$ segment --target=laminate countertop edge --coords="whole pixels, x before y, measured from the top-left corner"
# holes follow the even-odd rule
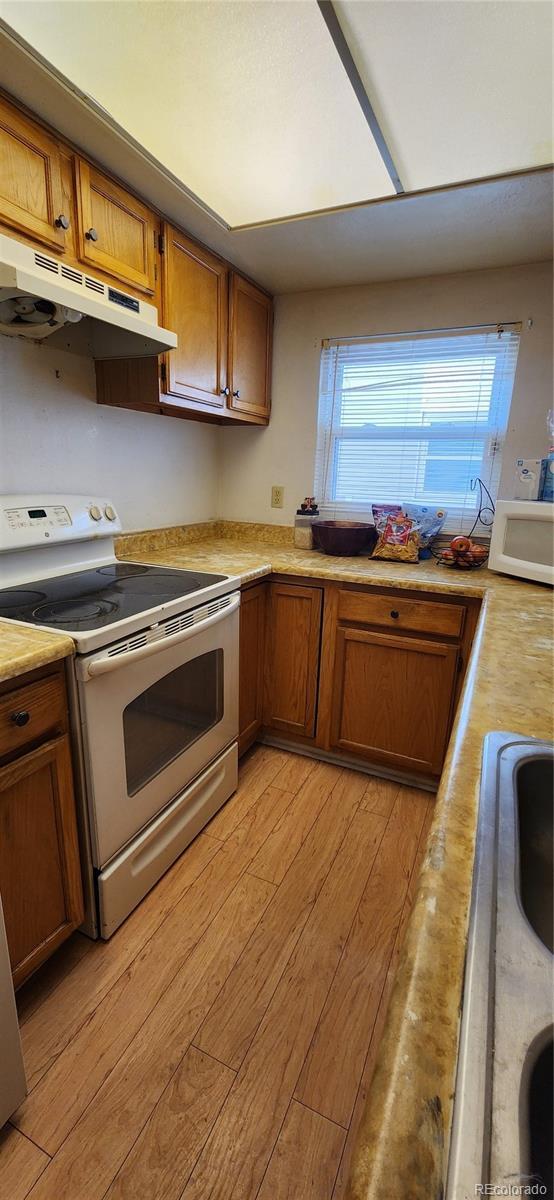
[[[70,656],[74,653],[75,647],[72,638],[63,633],[46,631],[27,624],[6,619],[0,621],[0,683],[17,678],[32,671]]]

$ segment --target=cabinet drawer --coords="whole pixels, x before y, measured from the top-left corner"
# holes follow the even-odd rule
[[[15,689],[0,697],[0,756],[12,753],[59,728],[64,726],[66,709],[64,688],[62,679],[58,677],[48,677]],[[15,718],[20,717],[19,723]]]
[[[465,610],[464,606],[442,604],[437,602],[398,598],[384,595],[370,595],[364,593],[344,590],[340,592],[338,615],[339,619],[377,625],[390,629],[398,629],[402,631],[435,633],[442,636],[456,638],[460,637],[463,629]]]

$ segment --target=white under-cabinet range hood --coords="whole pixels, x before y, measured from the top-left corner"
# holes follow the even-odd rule
[[[49,344],[101,359],[150,356],[177,347],[177,337],[175,333],[158,325],[158,313],[153,305],[45,253],[5,235],[0,235],[0,334],[35,340],[49,339]]]

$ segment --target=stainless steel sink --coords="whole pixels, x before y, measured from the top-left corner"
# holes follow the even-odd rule
[[[462,1200],[479,1194],[477,1186],[537,1184],[546,1200],[553,1200],[552,1167],[553,1024],[553,777],[554,751],[552,744],[507,733],[493,733],[485,739],[472,902],[468,940],[459,1053],[447,1193],[447,1200]]]
[[[518,818],[519,876],[519,896],[523,910],[534,931],[548,949],[553,952],[554,905],[553,888],[553,826],[554,766],[552,757],[539,752],[534,757],[525,759],[519,767],[516,781]]]

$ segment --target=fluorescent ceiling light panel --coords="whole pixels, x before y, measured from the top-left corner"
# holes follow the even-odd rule
[[[531,168],[552,162],[552,5],[544,0],[338,0],[334,8],[406,190],[414,190]]]
[[[143,0],[85,0],[69,3],[59,0],[3,0],[2,16],[13,29],[79,88],[93,96],[130,135],[232,226],[394,194],[394,189],[317,6],[314,0]]]

